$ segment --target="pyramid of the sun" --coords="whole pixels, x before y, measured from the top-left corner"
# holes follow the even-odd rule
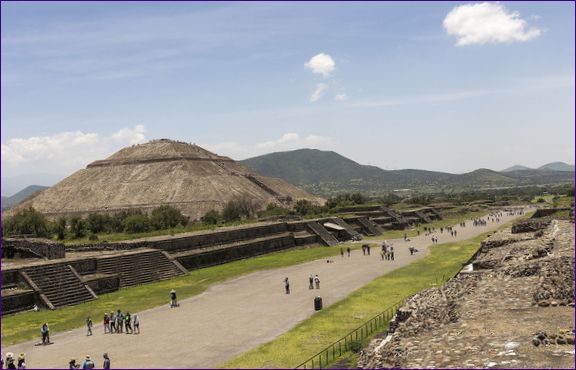
[[[40,192],[12,209],[7,213],[13,213],[22,208],[30,206],[52,218],[57,216],[84,215],[97,212],[108,213],[137,208],[147,211],[161,205],[170,205],[178,208],[192,219],[198,219],[211,209],[221,210],[227,201],[236,196],[245,196],[263,206],[272,203],[288,205],[302,198],[321,203],[322,199],[314,197],[302,190],[279,179],[260,176],[227,157],[219,156],[195,145],[163,139],[122,149],[106,159],[93,162],[50,188]]]

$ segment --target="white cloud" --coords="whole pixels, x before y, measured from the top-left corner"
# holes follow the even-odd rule
[[[319,100],[324,94],[327,90],[329,86],[327,84],[323,83],[318,83],[316,86],[315,90],[311,95],[309,98],[309,102],[315,102]]]
[[[108,136],[95,133],[85,133],[81,131],[57,133],[53,135],[11,139],[1,145],[2,176],[12,176],[24,173],[44,172],[48,169],[58,173],[69,173],[85,166],[92,161],[105,158],[117,150],[125,146],[145,142],[145,127],[140,124],[132,128],[124,128]]]
[[[334,99],[337,101],[343,101],[347,100],[347,95],[343,93],[341,94],[339,94],[335,95]]]
[[[321,74],[325,78],[329,77],[331,73],[335,70],[335,62],[331,56],[323,53],[319,53],[311,58],[309,61],[304,64],[306,68],[310,70],[316,74]]]
[[[469,4],[457,6],[451,10],[443,21],[443,25],[448,34],[457,37],[457,45],[462,46],[475,44],[521,42],[527,41],[539,36],[541,34],[541,30],[534,28],[528,29],[526,21],[520,18],[520,14],[515,11],[510,12],[502,4],[485,2],[483,3]]]
[[[285,133],[278,139],[256,144],[256,148],[261,149],[269,149],[274,148],[279,146],[283,146],[296,141],[300,139],[300,136],[296,133]]]

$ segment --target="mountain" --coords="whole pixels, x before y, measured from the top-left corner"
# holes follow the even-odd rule
[[[237,196],[264,207],[269,203],[282,204],[303,199],[321,203],[323,199],[312,196],[306,192],[280,179],[263,176],[253,172],[227,157],[220,156],[195,145],[163,139],[124,148],[105,159],[92,162],[86,168],[76,172],[49,188],[6,211],[6,215],[10,216],[22,208],[31,206],[50,217],[81,215],[97,212],[115,212],[128,209],[137,209],[148,211],[160,205],[170,205],[179,209],[193,220],[198,219],[211,210],[222,210],[227,202]]]
[[[518,171],[527,170],[531,170],[530,168],[522,165],[514,165],[499,172],[507,172]]]
[[[374,166],[363,165],[353,161],[333,151],[324,151],[313,149],[300,149],[292,151],[273,153],[239,161],[243,165],[263,175],[277,177],[301,187],[312,193],[327,196],[346,191],[359,191],[369,193],[378,193],[400,189],[416,189],[422,191],[436,191],[446,189],[461,189],[459,190],[542,184],[573,181],[573,172],[526,170],[512,170],[508,172],[499,172],[488,169],[480,169],[462,174],[453,174],[441,172],[414,169],[394,170],[384,170]]]
[[[544,165],[538,168],[538,170],[542,170],[563,171],[572,171],[572,173],[575,169],[575,165],[570,165],[563,162],[553,162]]]
[[[9,197],[2,197],[2,210],[3,210],[15,205],[28,198],[37,192],[49,188],[46,186],[34,185],[30,185],[17,193]]]
[[[6,177],[1,177],[1,192],[3,197],[9,197],[24,189],[32,184],[43,186],[52,186],[65,177],[66,175],[50,173],[33,173],[35,174],[30,174]]]

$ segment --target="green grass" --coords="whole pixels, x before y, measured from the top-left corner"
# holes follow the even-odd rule
[[[324,257],[338,255],[341,247],[315,247],[295,249],[272,253],[262,256],[232,262],[221,265],[195,270],[186,275],[172,279],[126,289],[122,289],[116,292],[101,295],[94,301],[78,305],[67,307],[53,311],[47,310],[42,310],[38,312],[24,312],[13,315],[2,317],[1,324],[2,345],[9,345],[36,338],[39,334],[40,327],[43,322],[48,322],[52,333],[60,332],[83,326],[87,316],[90,315],[95,322],[102,319],[104,313],[119,309],[133,313],[165,304],[169,301],[169,293],[170,289],[176,289],[181,299],[199,294],[206,290],[212,284],[253,272],[299,264]],[[357,245],[350,248],[355,249],[361,247]],[[351,245],[342,245],[346,247]]]
[[[455,275],[466,261],[478,250],[481,241],[489,234],[485,233],[469,240],[432,246],[430,254],[425,258],[377,278],[339,302],[322,311],[316,313],[309,319],[302,322],[281,336],[224,364],[225,368],[292,368],[319,352],[389,306],[412,295],[425,288],[442,283],[443,279]]]

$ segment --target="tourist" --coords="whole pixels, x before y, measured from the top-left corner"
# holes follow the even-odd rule
[[[103,356],[104,359],[103,364],[103,369],[110,369],[110,361],[109,357],[107,353],[104,353]]]
[[[458,231],[454,230],[454,237],[457,237],[457,232]]]
[[[383,261],[384,259],[384,254],[385,254],[383,250],[380,252],[381,258]]]
[[[87,330],[87,336],[91,336],[93,333],[92,334],[93,323],[89,315],[86,320]]]
[[[309,279],[309,289],[314,289],[314,278],[312,274],[310,274]]]
[[[176,292],[173,288],[170,292],[171,304],[170,306],[171,308],[176,307],[178,306],[177,301],[177,297]]]
[[[131,321],[131,317],[129,312],[127,312],[125,318],[125,324],[126,334],[131,334],[133,333]]]
[[[412,246],[410,246],[409,249],[410,255],[413,255],[414,253],[414,249],[416,249]]]
[[[393,262],[394,260],[394,248],[395,247],[391,246],[390,251],[390,257]]]
[[[316,289],[320,289],[320,280],[318,276],[319,275],[315,275],[314,282],[315,280]]]
[[[367,250],[367,254],[370,255],[371,249],[370,245],[366,245]]]
[[[3,354],[0,353],[0,369],[3,369],[4,367],[4,359]]]
[[[344,250],[341,246],[340,252],[342,259],[344,256]]]
[[[94,362],[91,359],[90,355],[86,355],[85,360],[82,366],[83,369],[93,369],[95,366]]]
[[[71,359],[69,363],[69,369],[77,369],[81,366],[78,364],[77,364],[75,359]]]
[[[6,354],[6,368],[9,369],[16,369],[16,366],[14,362],[14,357],[13,353],[10,352]]]
[[[405,232],[404,237],[404,241],[407,241],[407,235]]]
[[[286,294],[290,294],[290,286],[288,277],[287,276],[284,280],[285,286],[285,290]]]
[[[26,369],[26,366],[25,355],[22,351],[19,355],[17,363],[17,368],[20,369]]]
[[[134,334],[140,334],[140,327],[139,329],[140,322],[139,317],[136,313],[133,317]]]
[[[350,247],[347,247],[347,256],[350,257],[351,250]]]
[[[120,309],[117,312],[116,318],[117,328],[117,333],[123,333],[124,317],[124,316]]]
[[[103,321],[104,327],[104,334],[109,333],[110,333],[110,319],[107,313],[106,314],[105,312]]]
[[[116,331],[116,316],[113,311],[112,313],[111,311],[110,316],[110,333],[115,333]]]
[[[42,340],[42,344],[45,345],[50,344],[49,331],[49,327],[47,323],[44,323],[41,328]]]
[[[366,253],[366,246],[364,243],[362,246],[362,252],[364,256]]]

